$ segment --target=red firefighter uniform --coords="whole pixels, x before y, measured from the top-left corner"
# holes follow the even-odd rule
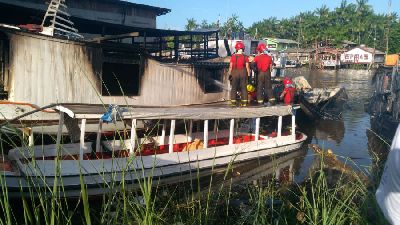
[[[248,99],[246,87],[247,83],[247,77],[250,71],[248,55],[247,57],[243,52],[244,50],[244,44],[238,41],[235,47],[237,51],[230,59],[230,65],[231,83],[232,87],[230,95],[231,103],[236,104],[236,95],[238,91],[241,93],[241,97],[242,105],[244,106],[248,104]]]
[[[290,105],[294,103],[294,97],[296,89],[294,87],[291,79],[289,78],[285,78],[283,82],[284,84],[284,89],[280,97],[284,102],[286,105]]]
[[[257,86],[257,99],[259,104],[263,103],[264,99],[268,99],[270,102],[275,101],[272,91],[271,76],[272,58],[268,54],[264,54],[266,47],[264,43],[260,43],[257,48],[257,51],[260,53],[254,58],[253,62],[256,65],[258,73]],[[266,95],[263,95],[263,88],[264,90],[264,94]]]

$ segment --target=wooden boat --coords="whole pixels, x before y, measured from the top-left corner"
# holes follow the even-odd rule
[[[346,104],[348,98],[346,90],[342,87],[337,87],[335,88],[317,88],[309,89],[304,91],[299,94],[299,99],[301,108],[307,116],[314,119],[333,120],[340,120],[342,117],[342,113]]]
[[[56,185],[64,196],[79,196],[81,192],[81,184],[86,186],[88,195],[97,195],[112,191],[117,191],[123,182],[125,188],[137,184],[142,178],[160,178],[173,176],[179,174],[221,166],[232,163],[295,150],[299,148],[307,137],[302,133],[295,131],[295,111],[298,107],[286,106],[235,108],[224,106],[208,106],[161,108],[149,107],[145,108],[131,107],[121,107],[117,110],[113,110],[112,118],[129,123],[131,128],[129,137],[114,138],[110,140],[102,140],[102,133],[104,106],[96,105],[78,105],[68,104],[51,107],[59,114],[58,132],[55,145],[22,146],[12,149],[4,157],[0,167],[4,176],[9,195],[29,194],[33,188],[43,188],[52,190]],[[79,143],[62,144],[62,131],[66,117],[80,124],[80,136]],[[140,136],[137,127],[138,121],[155,121],[161,128],[161,134],[152,137]],[[266,133],[260,132],[260,118],[277,117],[278,121],[276,133]],[[98,132],[94,141],[85,140],[85,125],[96,120],[98,124]],[[240,130],[237,122],[246,118],[254,118],[254,132]],[[282,127],[283,116],[291,116],[290,130],[285,131]],[[175,133],[179,121],[187,127],[187,131]],[[208,128],[210,122],[214,122],[213,130]],[[198,130],[202,128],[202,132],[194,132],[194,124]],[[169,126],[169,135],[166,134]],[[225,126],[221,123],[226,122]]]

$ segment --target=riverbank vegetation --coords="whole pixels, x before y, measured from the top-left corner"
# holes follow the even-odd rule
[[[225,22],[220,25],[217,23],[209,23],[205,21],[198,23],[193,18],[189,19],[185,29],[189,30],[197,28],[220,28],[222,36],[227,36],[232,32],[236,32],[245,31],[253,37],[257,39],[266,37],[283,38],[295,40],[301,43],[301,47],[307,48],[308,47],[315,48],[318,43],[326,41],[341,48],[342,41],[351,41],[357,44],[364,44],[384,51],[388,48],[389,53],[400,53],[400,23],[398,15],[394,13],[381,14],[375,13],[371,5],[368,4],[368,0],[357,0],[356,4],[343,0],[340,5],[332,10],[325,5],[312,11],[303,12],[295,16],[288,18],[279,19],[275,17],[266,18],[261,21],[254,22],[250,27],[245,28],[237,15],[233,15]]]

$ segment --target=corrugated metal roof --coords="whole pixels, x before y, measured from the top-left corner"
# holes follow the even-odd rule
[[[311,49],[295,48],[290,48],[283,51],[286,53],[298,53],[296,52],[303,53],[310,53],[316,51],[315,49]]]
[[[375,54],[385,54],[385,53],[376,49],[370,47],[360,46],[358,47],[356,47],[370,53]]]

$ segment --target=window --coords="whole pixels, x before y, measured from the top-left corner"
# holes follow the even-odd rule
[[[267,48],[272,48],[273,49],[277,47],[277,44],[268,44]]]
[[[259,43],[258,41],[252,41],[251,43],[250,54],[257,54],[257,47]]]
[[[107,63],[103,63],[102,82],[103,80],[102,89],[102,96],[139,96],[140,80],[140,68],[139,64],[129,64],[115,63],[111,63],[105,62]]]
[[[204,92],[207,93],[217,93],[222,92],[222,79],[223,71],[219,69],[205,69],[204,78]]]

